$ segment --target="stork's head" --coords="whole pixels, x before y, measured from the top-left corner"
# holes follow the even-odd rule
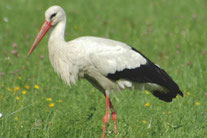
[[[45,21],[46,21],[50,22],[52,26],[56,25],[58,23],[63,20],[65,20],[66,16],[64,10],[59,6],[53,6],[49,8],[48,8],[45,13]]]
[[[36,38],[29,52],[28,51],[28,56],[30,55],[37,46],[42,39],[49,30],[52,27],[58,24],[59,22],[67,20],[66,19],[66,15],[63,9],[59,6],[54,6],[50,7],[50,8],[46,10],[45,15],[45,21],[41,28],[41,29]]]

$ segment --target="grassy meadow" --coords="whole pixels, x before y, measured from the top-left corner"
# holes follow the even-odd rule
[[[124,91],[120,94],[117,94],[119,101],[112,97],[112,101],[118,113],[118,124],[119,138],[195,138],[207,137],[207,44],[207,0],[201,0],[89,0],[1,0],[0,3],[0,138],[30,137],[33,138],[46,137],[55,138],[59,137],[78,138],[97,138],[101,137],[102,131],[102,119],[105,113],[105,97],[89,83],[85,80],[80,80],[75,86],[69,87],[63,82],[53,70],[48,58],[47,42],[48,34],[42,41],[32,55],[28,59],[26,56],[44,20],[44,13],[47,8],[53,5],[59,5],[64,8],[67,15],[66,41],[85,35],[104,37],[124,42],[136,48],[153,61],[166,70],[179,85],[184,94],[183,98],[179,96],[170,103],[163,102],[154,97],[147,91]],[[114,138],[113,122],[111,119],[107,132],[107,137]]]

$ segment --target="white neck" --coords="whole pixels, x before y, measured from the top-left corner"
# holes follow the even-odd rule
[[[76,83],[76,82],[78,78],[77,72],[78,74],[78,68],[73,66],[73,65],[70,58],[71,58],[70,50],[69,52],[68,49],[68,43],[65,42],[64,37],[65,30],[66,24],[66,20],[67,19],[63,20],[54,26],[54,28],[52,28],[49,38],[48,46],[49,52],[49,58],[52,65],[55,71],[56,72],[57,72],[66,83],[70,85],[70,83]],[[74,73],[75,72],[77,73]]]
[[[49,38],[49,45],[52,44],[54,44],[58,42],[59,43],[65,42],[64,36],[65,32],[66,24],[66,19],[63,20],[54,26],[54,28],[52,28]]]

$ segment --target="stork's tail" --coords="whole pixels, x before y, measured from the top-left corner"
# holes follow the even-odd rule
[[[172,99],[176,97],[178,94],[182,96],[183,98],[183,94],[182,91],[179,90],[175,92],[176,91],[171,91],[165,92],[160,90],[156,90],[152,92],[153,95],[157,97],[161,100],[165,101],[166,102],[172,102]]]

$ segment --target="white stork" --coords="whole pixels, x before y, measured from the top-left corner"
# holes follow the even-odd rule
[[[140,52],[128,45],[124,43],[109,39],[89,36],[81,37],[68,42],[65,41],[64,36],[66,24],[66,15],[63,9],[59,6],[51,6],[45,13],[45,21],[32,46],[28,54],[28,57],[30,55],[48,31],[51,30],[48,43],[49,55],[50,61],[54,69],[60,76],[68,85],[73,84],[77,82],[79,78],[85,78],[103,93],[106,99],[106,111],[105,115],[103,119],[103,132],[102,137],[105,137],[106,129],[110,116],[109,109],[111,109],[111,113],[114,124],[114,130],[117,135],[117,114],[113,106],[109,97],[110,93],[116,91],[120,91],[126,88],[131,88],[135,89],[138,88],[150,90],[153,95],[166,102],[171,102],[178,94],[184,96],[178,86],[164,70],[152,62]]]

